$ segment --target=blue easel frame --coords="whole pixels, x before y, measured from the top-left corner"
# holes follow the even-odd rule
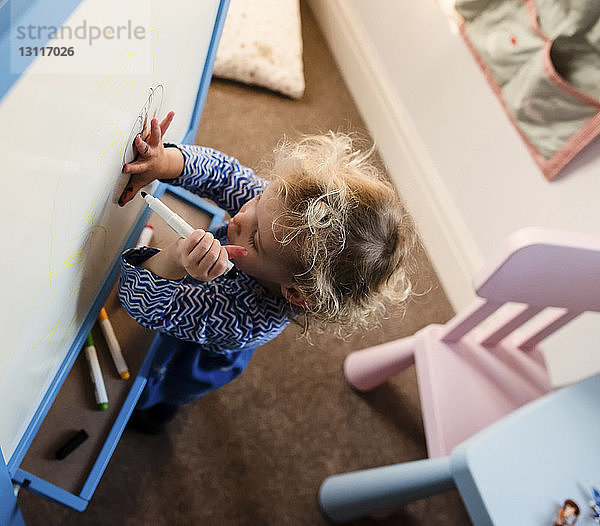
[[[104,472],[135,406],[147,382],[149,369],[158,344],[158,336],[153,342],[100,452],[79,494],[76,495],[19,468],[23,459],[73,365],[98,315],[117,279],[120,263],[117,257],[102,288],[98,294],[73,343],[11,458],[6,463],[0,451],[0,524],[8,526],[25,526],[24,520],[18,507],[12,483],[81,512],[86,508]],[[20,76],[10,70],[10,43],[11,1],[13,5],[13,23],[16,11],[20,15],[19,22],[25,24],[35,24],[38,19],[45,24],[60,26],[82,0],[64,0],[53,4],[23,0],[0,0],[0,71],[7,73],[0,76],[0,99],[4,96]],[[183,143],[194,143],[212,75],[217,50],[230,0],[220,0],[204,67],[189,127],[183,138]],[[209,229],[223,222],[225,213],[222,209],[181,188],[160,183],[154,193],[158,198],[168,191],[210,214],[212,218]],[[121,250],[134,245],[151,213],[151,209],[145,209],[141,214]]]

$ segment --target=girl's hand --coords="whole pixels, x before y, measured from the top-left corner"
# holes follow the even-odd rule
[[[150,125],[150,134],[142,139],[139,135],[133,142],[138,153],[134,161],[124,165],[122,171],[126,174],[131,174],[129,181],[119,200],[119,205],[123,206],[128,202],[144,187],[156,179],[164,179],[177,177],[183,168],[183,159],[180,151],[173,148],[165,149],[162,142],[162,138],[172,121],[175,113],[170,111],[163,121],[159,124],[157,119],[152,119]],[[181,157],[179,166],[179,155]]]
[[[214,238],[212,234],[203,230],[196,230],[186,238],[180,238],[177,243],[181,264],[189,275],[194,278],[201,281],[209,281],[225,273],[227,266],[227,260],[229,256],[233,258],[247,255],[247,249],[241,246],[233,245],[221,246],[220,242]]]

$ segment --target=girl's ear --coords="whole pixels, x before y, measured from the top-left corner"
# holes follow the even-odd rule
[[[281,285],[281,291],[284,298],[291,303],[298,306],[305,308],[306,304],[305,298],[298,288],[294,285]]]

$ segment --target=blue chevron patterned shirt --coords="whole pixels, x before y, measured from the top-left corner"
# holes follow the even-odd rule
[[[273,339],[288,325],[292,312],[284,298],[271,297],[260,284],[240,270],[236,279],[220,277],[208,282],[201,282],[188,277],[178,280],[171,280],[160,277],[138,265],[159,251],[154,248],[142,247],[124,252],[119,290],[121,303],[132,317],[145,327],[165,333],[178,339],[198,343],[206,351],[226,355],[245,349],[253,349]],[[233,216],[244,203],[263,191],[268,182],[255,175],[251,169],[241,166],[237,160],[210,148],[188,145],[177,145],[184,157],[184,171],[177,179],[169,180],[170,184],[179,185],[203,197],[211,199]],[[222,243],[226,243],[227,224],[217,227],[213,233]]]

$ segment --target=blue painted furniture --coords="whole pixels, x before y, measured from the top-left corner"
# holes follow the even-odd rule
[[[345,359],[344,370],[349,383],[361,391],[371,389],[414,362],[419,381],[419,390],[430,460],[411,463],[328,479],[321,487],[323,510],[334,519],[343,520],[419,498],[453,486],[459,480],[455,475],[456,470],[464,469],[456,458],[466,440],[527,403],[549,392],[551,387],[541,352],[537,344],[584,312],[600,312],[600,237],[531,227],[514,232],[474,278],[477,300],[443,326],[432,325],[407,338],[352,353]],[[484,448],[487,463],[477,464],[475,468],[502,469],[505,464],[486,442]],[[519,443],[511,443],[494,438],[510,460],[523,452]],[[486,497],[494,491],[494,485],[482,486]],[[572,424],[578,432],[586,427],[579,420]],[[563,415],[555,408],[554,419],[562,423]],[[519,421],[519,433],[523,433],[528,423]],[[520,470],[512,468],[511,474],[522,480]],[[476,524],[488,524],[476,512]],[[550,466],[553,455],[548,451],[545,459]],[[465,500],[468,504],[471,491],[465,490]],[[545,504],[546,493],[538,495]],[[505,494],[499,478],[498,487]],[[516,485],[519,491],[525,491],[523,486]],[[525,521],[521,524],[544,524]]]
[[[597,485],[600,478],[600,374],[574,385],[544,396],[522,407],[459,445],[446,457],[405,463],[328,477],[319,490],[319,501],[325,515],[337,522],[350,521],[382,510],[395,508],[414,500],[457,487],[475,526],[534,525],[551,526],[557,518],[557,511],[568,497],[577,502],[581,510],[577,525],[594,525],[588,502],[591,498],[591,484]]]

